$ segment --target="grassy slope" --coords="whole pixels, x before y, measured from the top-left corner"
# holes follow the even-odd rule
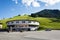
[[[6,26],[6,22],[12,20],[22,20],[20,19],[26,20],[24,19],[31,20],[35,20],[39,21],[40,25],[40,27],[46,28],[59,29],[60,29],[60,21],[59,22],[55,21],[57,22],[51,20],[60,20],[55,18],[46,18],[38,17],[34,18],[27,16],[15,16],[15,17],[7,19],[0,20],[0,22],[4,23],[3,24],[3,28],[4,28],[8,27]]]

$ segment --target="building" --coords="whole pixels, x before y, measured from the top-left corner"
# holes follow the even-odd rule
[[[3,26],[1,22],[0,24],[0,29],[2,29],[2,25]]]
[[[37,30],[39,26],[39,22],[38,22],[34,20],[14,20],[12,21],[8,21],[7,24],[9,31],[14,31],[15,30],[19,31],[22,30],[26,31],[31,30],[29,31],[33,30]]]

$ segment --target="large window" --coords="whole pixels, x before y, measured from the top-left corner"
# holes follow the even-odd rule
[[[7,23],[10,24],[10,22]]]
[[[29,27],[38,27],[38,25],[29,25]]]
[[[25,21],[22,21],[22,23],[25,23]]]
[[[19,23],[19,21],[16,21],[16,23]]]
[[[35,23],[35,21],[32,22]]]
[[[31,21],[28,21],[28,23],[31,23]]]
[[[13,23],[15,22],[10,22]]]

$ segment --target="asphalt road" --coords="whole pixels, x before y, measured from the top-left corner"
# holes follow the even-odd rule
[[[57,30],[53,31],[37,31],[25,32],[20,33],[22,32],[9,32],[11,33],[4,32],[0,32],[0,40],[60,40],[60,31],[55,31]]]

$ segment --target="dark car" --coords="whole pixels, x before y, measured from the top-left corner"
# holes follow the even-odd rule
[[[52,30],[48,28],[44,31],[50,31]]]

